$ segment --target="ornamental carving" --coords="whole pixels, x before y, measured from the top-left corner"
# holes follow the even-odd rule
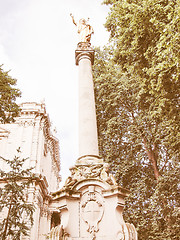
[[[137,240],[138,239],[137,234],[137,233],[136,229],[134,225],[130,223],[126,223],[126,227],[128,231],[129,239],[130,240]]]
[[[125,235],[123,231],[119,231],[116,238],[118,240],[125,240]]]
[[[81,203],[81,212],[82,218],[85,222],[87,225],[87,231],[91,235],[91,239],[93,240],[96,239],[96,234],[99,230],[99,223],[102,219],[104,212],[104,204],[103,199],[99,192],[95,191],[95,187],[93,186],[89,186],[89,191],[88,191],[82,196]]]
[[[103,168],[101,172],[100,178],[104,181],[108,182],[107,183],[111,185],[116,185],[117,187],[117,183],[114,176],[110,173],[109,164],[107,163],[106,162],[103,166]]]
[[[109,171],[109,164],[107,163],[103,163],[105,164],[101,164],[83,165],[77,165],[73,167],[70,168],[71,174],[67,179],[64,186],[61,190],[62,191],[66,189],[72,189],[75,184],[80,181],[87,179],[98,179],[108,183],[110,185],[118,186],[117,185],[115,178]]]
[[[77,46],[77,50],[92,50],[91,43],[81,42],[79,42]]]
[[[100,177],[100,176],[102,169],[102,165],[90,165],[88,166],[78,166],[78,169],[80,176],[83,176],[81,177],[85,179],[90,178],[95,178]]]
[[[58,225],[58,226],[52,228],[49,235],[48,239],[51,240],[65,240],[69,239],[69,234],[65,232],[62,225]]]

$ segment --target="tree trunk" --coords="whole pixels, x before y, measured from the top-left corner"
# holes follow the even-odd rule
[[[4,230],[2,237],[2,240],[6,240],[6,237],[8,225],[10,212],[11,212],[12,204],[11,204],[10,204],[7,216],[5,225]],[[12,203],[12,199],[11,202]]]
[[[146,139],[143,137],[143,143],[148,157],[152,165],[152,166],[154,173],[155,178],[158,182],[158,177],[159,179],[160,175],[157,164],[157,157],[155,153],[156,149],[155,143],[154,145],[154,149],[150,148],[150,149],[148,148]]]

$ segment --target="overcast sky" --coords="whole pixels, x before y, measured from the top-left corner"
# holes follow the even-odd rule
[[[77,98],[78,92],[78,68],[75,64],[75,51],[78,40],[77,30],[71,19],[70,14],[72,12],[77,22],[81,18],[90,18],[89,24],[93,26],[95,34],[92,37],[91,43],[95,46],[102,46],[107,43],[109,35],[106,31],[103,25],[108,13],[108,7],[101,4],[102,0],[0,0],[0,64],[4,64],[4,70],[11,70],[10,75],[18,80],[18,87],[22,92],[22,96],[17,102],[35,101],[40,102],[45,99],[46,107],[53,125],[57,130],[57,137],[60,143],[61,167],[61,174],[64,182],[65,178],[69,175],[69,167],[74,164],[78,156],[78,139],[77,135],[78,125],[78,102]]]

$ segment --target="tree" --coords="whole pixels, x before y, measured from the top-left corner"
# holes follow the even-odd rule
[[[20,90],[14,87],[16,84],[17,80],[12,78],[9,74],[8,72],[3,71],[2,66],[1,64],[0,69],[0,122],[3,123],[8,123],[14,121],[14,118],[18,115],[19,111],[20,110],[18,105],[15,102],[17,97],[20,97],[21,93]]]
[[[178,207],[179,153],[179,117],[178,113],[179,103],[179,48],[178,27],[179,19],[178,1],[132,0],[106,0],[105,4],[110,4],[110,11],[105,25],[110,34],[110,45],[101,51],[97,49],[94,70],[96,104],[100,150],[101,154],[111,165],[112,170],[115,174],[119,184],[131,190],[124,213],[126,221],[133,222],[138,231],[139,239],[178,239]]]
[[[1,157],[0,158],[8,164],[6,165],[10,168],[8,172],[6,171],[0,170],[0,179],[2,184],[2,188],[0,188],[1,195],[0,196],[0,212],[4,211],[4,216],[5,216],[3,220],[0,224],[0,239],[5,240],[9,235],[12,240],[20,240],[21,235],[28,235],[31,227],[33,223],[33,213],[35,209],[33,204],[28,201],[28,188],[33,179],[33,176],[31,172],[32,168],[23,169],[23,166],[26,160],[25,158],[21,159],[19,155],[21,150],[17,149],[18,155],[12,160],[5,159]]]

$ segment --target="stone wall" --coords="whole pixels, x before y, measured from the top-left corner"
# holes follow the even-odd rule
[[[13,159],[18,148],[20,148],[22,158],[27,158],[24,167],[28,168],[33,167],[33,171],[36,177],[29,190],[29,201],[34,203],[36,207],[34,214],[34,224],[32,228],[30,237],[23,237],[22,240],[44,240],[46,239],[45,235],[49,233],[51,221],[51,213],[49,210],[50,193],[58,190],[61,179],[60,176],[60,167],[59,144],[58,140],[52,135],[49,117],[46,111],[45,105],[32,102],[22,103],[20,106],[22,110],[20,116],[16,118],[15,122],[10,124],[0,124],[0,156],[1,156],[7,159]],[[0,160],[0,168],[4,170],[8,170],[8,167],[4,161]],[[1,213],[1,220],[3,217]]]

